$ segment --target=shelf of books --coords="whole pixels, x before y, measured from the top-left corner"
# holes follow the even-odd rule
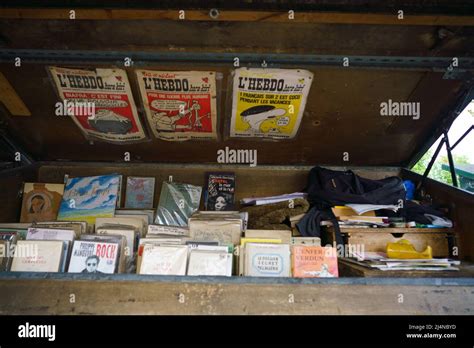
[[[89,313],[101,314],[140,313],[169,314],[247,314],[268,313],[329,314],[398,313],[402,314],[441,313],[447,308],[456,313],[463,313],[470,308],[469,290],[474,284],[472,266],[450,255],[448,236],[455,235],[453,228],[438,226],[432,229],[419,223],[409,227],[410,223],[399,217],[375,216],[375,212],[398,210],[390,205],[365,206],[366,212],[357,214],[358,207],[338,206],[328,209],[334,214],[317,221],[310,191],[301,191],[312,167],[282,167],[262,166],[251,168],[243,166],[148,164],[133,166],[123,164],[43,163],[35,169],[37,182],[27,182],[21,173],[12,170],[1,179],[22,187],[17,222],[0,223],[0,239],[2,250],[0,281],[0,313],[66,314]],[[391,256],[385,246],[398,243],[403,237],[414,242],[416,255],[407,258]],[[371,179],[396,177],[401,169],[380,167],[377,171],[359,167],[356,172]],[[432,244],[435,253],[429,257],[421,253]],[[339,245],[335,230],[338,225],[344,242]],[[371,238],[378,235],[377,244]],[[405,300],[399,302],[400,293]]]

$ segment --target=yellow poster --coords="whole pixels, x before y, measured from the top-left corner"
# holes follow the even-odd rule
[[[296,135],[300,125],[309,91],[313,78],[313,73],[306,70],[294,69],[265,69],[239,68],[234,71],[233,88],[232,114],[230,132],[230,137],[260,137],[280,139],[291,139]]]

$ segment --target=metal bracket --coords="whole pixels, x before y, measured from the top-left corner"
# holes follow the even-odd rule
[[[73,63],[77,64],[108,63],[123,65],[123,57],[131,57],[136,65],[142,66],[153,63],[208,63],[233,64],[234,58],[238,56],[241,64],[254,64],[259,67],[264,60],[269,64],[329,66],[337,66],[342,67],[345,58],[349,59],[350,63],[349,67],[356,68],[417,69],[438,71],[445,72],[452,63],[452,57],[416,57],[394,56],[358,56],[336,55],[294,54],[266,53],[249,53],[183,52],[97,51],[72,50],[4,49],[0,52],[0,62],[12,62],[15,57],[22,57],[22,63]],[[474,57],[459,57],[458,64],[465,70],[474,70]]]

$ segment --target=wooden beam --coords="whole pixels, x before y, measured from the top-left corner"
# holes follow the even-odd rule
[[[12,86],[3,74],[0,71],[0,102],[3,103],[10,113],[11,115],[16,116],[31,116],[31,113],[22,100],[18,95]]]
[[[328,12],[295,12],[294,19],[289,19],[289,12],[259,11],[221,11],[216,19],[210,17],[209,11],[197,10],[185,10],[184,19],[180,18],[179,10],[141,10],[135,9],[131,10],[121,9],[76,9],[70,8],[54,9],[7,8],[9,9],[0,9],[0,19],[57,19],[70,20],[70,11],[75,10],[75,20],[165,20],[188,21],[237,21],[260,22],[285,22],[292,21],[296,23],[354,24],[383,25],[417,25],[440,26],[474,26],[474,16],[459,16],[434,14],[430,15],[411,15],[405,12],[404,19],[398,19],[398,14],[395,10],[391,13],[380,14],[372,13],[350,13]]]
[[[403,279],[370,279],[359,281],[353,278],[327,279],[312,283],[301,280],[281,280],[237,279],[230,281],[212,277],[197,279],[199,277],[169,277],[141,276],[144,281],[113,280],[89,279],[12,279],[0,278],[0,315],[103,314],[112,315],[123,314],[208,315],[212,314],[229,315],[283,314],[300,315],[367,315],[468,315],[474,312],[473,286],[468,284],[457,284],[456,280],[449,278],[447,286],[440,278],[437,286],[433,281],[431,285],[423,284],[423,279],[415,279],[410,283]],[[404,295],[404,303],[399,303],[398,298],[400,294]],[[75,294],[75,303],[70,302],[70,294]],[[132,279],[139,276],[125,275]],[[289,301],[290,296],[295,301]]]

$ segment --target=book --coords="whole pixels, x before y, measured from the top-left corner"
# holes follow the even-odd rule
[[[115,243],[96,241],[76,240],[73,245],[70,262],[68,270],[69,273],[104,273],[111,274],[115,273],[117,263],[120,250],[119,249],[119,244]]]
[[[302,278],[321,277],[338,277],[337,253],[335,248],[329,247],[312,246],[302,245],[292,246],[292,272],[294,277]]]
[[[169,275],[185,275],[186,271],[188,251],[188,247],[183,245],[159,245],[145,244],[143,250],[142,258],[139,273],[142,274]]]
[[[321,239],[318,237],[292,237],[290,241],[290,245],[294,246],[298,245],[315,246],[321,246]]]
[[[103,217],[113,217],[115,210],[118,194],[120,175],[104,175],[99,176],[68,178],[59,211],[58,220],[63,221],[85,221],[94,226],[96,218]]]
[[[182,240],[184,239],[177,236],[174,238],[168,235],[152,235],[145,238],[140,238],[138,247],[137,256],[137,265],[136,267],[138,275],[140,272],[141,262],[142,260],[143,252],[145,245],[182,245],[184,241]]]
[[[197,249],[190,252],[188,270],[187,274],[193,276],[232,276],[232,254],[224,252],[201,250]]]
[[[4,231],[0,229],[0,272],[4,271],[8,271],[10,268],[15,246],[18,239],[18,233],[15,231]]]
[[[268,277],[290,277],[290,246],[287,244],[276,244],[254,243],[247,243],[245,247],[245,259],[244,274],[245,276]]]
[[[145,223],[143,219],[137,216],[130,217],[126,217],[120,216],[121,217],[105,218],[97,218],[96,221],[95,228],[96,230],[104,226],[123,226],[123,228],[133,228],[138,232],[140,236],[144,236],[145,232],[146,232]]]
[[[61,229],[37,228],[29,228],[27,233],[26,240],[64,240],[72,242],[76,237],[75,230]]]
[[[32,240],[18,240],[17,243],[11,266],[11,271],[32,272],[59,272],[63,264],[64,250],[65,249],[63,241]]]
[[[115,269],[114,273],[125,273],[129,267],[134,268],[129,257],[127,257],[131,254],[127,254],[128,250],[126,247],[127,244],[126,237],[122,235],[95,234],[86,234],[81,236],[81,240],[88,241],[104,242],[109,243],[114,243],[118,244],[118,255]]]
[[[74,230],[76,236],[80,236],[82,234],[87,233],[87,222],[83,221],[47,221],[45,222],[37,222],[32,225],[32,227],[39,228],[63,229]]]
[[[143,215],[147,216],[148,220],[148,224],[153,224],[154,219],[155,215],[155,210],[153,209],[116,209],[115,214],[116,217],[119,217],[123,215],[129,216],[132,215],[137,215],[141,216]]]
[[[198,210],[200,202],[202,187],[188,184],[169,182],[163,182],[158,206],[156,211],[155,224],[159,225],[176,226],[184,227],[188,225],[188,220],[191,215]]]
[[[308,193],[296,192],[295,193],[279,195],[278,196],[260,197],[243,198],[240,202],[244,205],[262,205],[276,203],[290,200],[298,198],[306,198],[307,194]]]
[[[113,226],[109,227],[107,224],[102,227],[96,229],[96,234],[101,235],[101,234],[114,235],[119,235],[124,236],[126,241],[125,248],[129,248],[126,250],[129,257],[133,256],[133,252],[137,249],[138,243],[137,244],[138,239],[138,235],[136,229],[130,229],[125,227],[117,226]]]
[[[273,239],[278,239],[284,244],[289,244],[292,237],[292,233],[291,230],[263,230],[249,229],[245,231],[245,238],[250,238]]]
[[[343,216],[352,216],[356,215],[361,216],[376,216],[374,211],[370,211],[370,210],[361,214],[359,214],[349,206],[335,206],[331,208],[332,211],[336,217],[337,218]]]
[[[198,212],[188,219],[190,237],[195,240],[208,241],[217,241],[223,244],[232,244],[236,245],[240,244],[240,241],[243,229],[244,222],[240,214],[231,212],[207,212],[205,215],[204,212]]]
[[[21,223],[43,221],[56,220],[58,213],[64,190],[64,184],[29,183],[24,183],[22,204],[20,220]]]
[[[400,207],[397,205],[384,205],[364,204],[346,204],[346,206],[350,208],[356,212],[359,215],[363,214],[370,211],[380,210],[382,209],[387,210],[391,210],[395,212],[397,212]]]
[[[121,208],[122,203],[123,179],[123,175],[118,175],[119,177],[119,181],[117,193],[116,208],[116,209]]]
[[[209,211],[232,211],[235,207],[234,201],[235,187],[235,173],[207,173],[207,187],[205,195],[205,208]]]
[[[155,234],[166,235],[185,236],[189,236],[189,229],[186,227],[164,226],[156,225],[149,225],[148,227],[147,236],[150,235],[157,235]]]
[[[125,200],[125,208],[148,209],[153,208],[154,193],[155,187],[155,177],[127,177],[127,182]]]

